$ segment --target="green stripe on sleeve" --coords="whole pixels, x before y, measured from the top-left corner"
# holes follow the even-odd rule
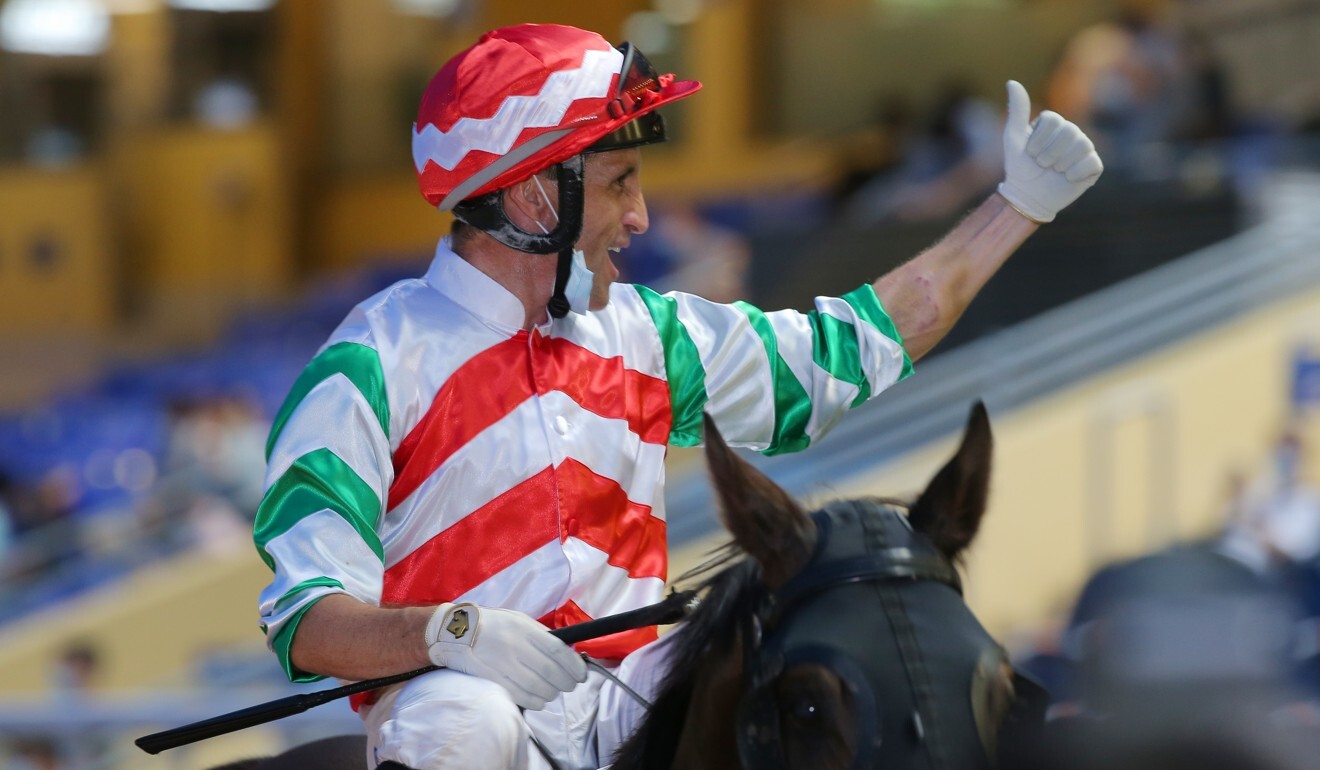
[[[666,376],[670,394],[672,420],[669,441],[674,446],[698,446],[702,441],[703,415],[707,400],[706,375],[697,347],[678,318],[676,300],[661,295],[646,287],[638,285],[635,289],[647,307],[661,341],[665,359]]]
[[[812,351],[815,364],[838,380],[852,384],[858,388],[858,394],[850,404],[850,408],[858,406],[869,399],[871,392],[869,380],[862,369],[855,327],[852,324],[814,310],[807,314],[813,333]]]
[[[892,320],[882,306],[871,284],[865,284],[841,297],[858,315],[900,346],[903,351],[903,366],[899,378],[900,382],[913,373],[913,364],[905,348],[901,337]]]
[[[774,433],[769,446],[761,452],[769,455],[802,450],[810,444],[810,438],[806,431],[812,411],[812,404],[808,393],[779,354],[777,340],[772,325],[761,310],[745,302],[732,303],[747,316],[753,329],[762,340],[770,366],[775,408]]]
[[[332,510],[348,522],[383,563],[383,549],[375,528],[381,506],[380,500],[371,487],[365,482],[342,460],[329,449],[319,449],[299,458],[267,491],[257,511],[254,527],[254,539],[263,560],[274,571],[273,559],[265,552],[265,545],[291,528],[305,517],[326,509]]]
[[[377,351],[360,343],[342,342],[330,346],[315,357],[304,369],[295,382],[273,422],[266,449],[267,460],[289,417],[311,390],[328,378],[336,374],[342,374],[357,388],[373,411],[384,433],[388,438],[390,414],[383,373]]]
[[[326,595],[322,595],[302,607],[291,617],[286,620],[271,642],[271,646],[277,656],[279,662],[290,682],[297,683],[306,683],[318,681],[327,677],[310,673],[297,668],[292,663],[290,653],[296,629],[305,613]],[[339,581],[331,581],[337,585]]]

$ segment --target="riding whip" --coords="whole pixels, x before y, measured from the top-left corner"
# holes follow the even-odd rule
[[[285,697],[190,724],[141,737],[134,744],[147,753],[154,755],[166,750],[295,715],[317,706],[355,694],[399,683],[440,668],[432,665],[411,671],[353,683],[336,688]],[[674,623],[684,618],[696,601],[695,591],[672,592],[661,602],[633,610],[551,630],[551,634],[566,644],[572,644],[620,632],[653,625]]]

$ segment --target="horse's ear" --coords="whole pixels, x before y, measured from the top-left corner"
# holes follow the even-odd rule
[[[715,490],[719,498],[722,520],[738,545],[761,565],[765,583],[772,588],[778,588],[805,566],[813,550],[815,539],[815,525],[791,496],[753,466],[740,458],[724,441],[710,416],[706,414],[704,421],[706,456]]]
[[[943,554],[952,559],[965,549],[975,537],[987,506],[991,466],[992,438],[987,410],[979,400],[971,409],[960,447],[955,454],[934,477],[909,512],[909,520],[915,530],[926,535]]]

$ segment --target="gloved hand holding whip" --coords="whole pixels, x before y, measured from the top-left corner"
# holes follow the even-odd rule
[[[424,632],[430,659],[434,664],[476,676],[500,684],[508,691],[517,705],[525,709],[539,710],[560,693],[570,691],[588,678],[586,664],[571,648],[552,635],[544,626],[522,613],[493,607],[447,603],[437,606]]]

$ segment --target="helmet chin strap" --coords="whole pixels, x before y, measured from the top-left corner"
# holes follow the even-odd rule
[[[559,253],[556,271],[556,280],[553,294],[547,305],[548,311],[553,318],[558,319],[563,318],[570,310],[571,306],[566,295],[566,289],[570,274],[573,250],[571,246]]]
[[[566,289],[571,273],[571,262],[574,249],[571,244],[560,251],[556,268],[556,280],[553,294],[547,305],[548,312],[556,319],[563,318],[571,309],[571,305],[566,295]],[[559,215],[540,181],[539,177],[533,176],[532,178],[555,219],[557,226],[560,220]],[[538,221],[537,225],[545,234],[549,235],[550,231]]]

